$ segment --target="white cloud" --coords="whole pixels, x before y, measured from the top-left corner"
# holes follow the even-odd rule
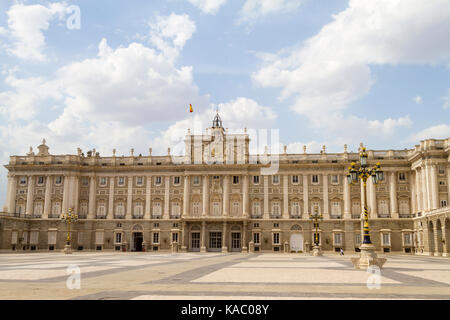
[[[391,134],[394,128],[411,125],[411,120],[405,121],[406,117],[375,122],[352,116],[344,116],[344,112],[351,103],[364,96],[369,92],[374,81],[371,74],[370,64],[432,64],[445,63],[450,60],[450,43],[446,39],[450,31],[450,11],[441,9],[448,5],[447,0],[437,0],[429,3],[419,0],[399,0],[395,1],[385,0],[364,1],[350,0],[348,8],[334,16],[334,21],[324,26],[318,34],[307,40],[300,46],[281,50],[276,56],[266,55],[260,70],[252,75],[255,83],[264,87],[278,87],[282,89],[280,100],[294,96],[294,102],[291,107],[296,113],[306,116],[315,128],[327,133],[337,132],[350,138],[353,128],[360,128],[362,123],[369,126],[369,130],[378,133],[370,128],[381,128],[381,133]],[[335,123],[336,119],[343,122]]]
[[[12,47],[8,50],[10,54],[14,55],[22,59],[36,61],[46,61],[47,58],[43,52],[45,48],[45,38],[43,31],[48,30],[50,21],[56,17],[62,18],[67,9],[67,4],[55,2],[45,6],[37,4],[33,5],[16,4],[10,7],[7,12],[8,18],[8,27],[10,36],[15,40]]]
[[[446,124],[442,124],[434,126],[425,129],[417,133],[411,135],[408,141],[417,143],[421,140],[434,138],[437,139],[445,139],[450,137],[450,125]]]
[[[416,104],[422,104],[423,102],[423,101],[422,97],[418,95],[419,96],[414,97],[413,100]]]
[[[219,11],[220,7],[224,5],[225,4],[227,0],[188,0],[191,4],[195,6],[205,13],[214,15]]]
[[[239,22],[245,22],[257,20],[257,19],[272,13],[284,13],[292,11],[298,8],[301,4],[303,0],[246,0],[246,1],[240,13],[240,18]]]
[[[449,87],[447,94],[447,96],[443,98],[444,101],[443,108],[446,109],[450,108],[450,89]]]
[[[153,45],[164,53],[166,57],[170,57],[174,59],[178,57],[179,53],[183,48],[187,40],[191,38],[196,29],[195,23],[186,14],[178,15],[173,13],[168,16],[157,16],[155,22],[150,23],[150,41]]]

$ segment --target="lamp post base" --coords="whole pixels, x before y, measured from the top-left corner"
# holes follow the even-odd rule
[[[72,254],[72,251],[71,246],[66,244],[64,248],[64,253],[67,254]]]
[[[314,247],[313,245],[312,255],[315,256],[322,256],[322,252],[320,246],[315,245]]]
[[[353,264],[356,269],[366,269],[370,267],[371,266],[376,266],[380,268],[381,269],[387,260],[386,258],[378,258],[376,253],[375,251],[375,247],[371,244],[363,244],[359,247],[361,252],[359,258],[353,258],[351,259]]]

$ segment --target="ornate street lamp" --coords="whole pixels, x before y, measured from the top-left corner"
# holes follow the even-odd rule
[[[321,256],[322,254],[319,244],[319,236],[318,232],[319,226],[319,220],[322,221],[323,219],[323,215],[318,213],[318,207],[314,205],[314,214],[310,214],[310,218],[313,222],[313,226],[315,229],[314,241],[313,252],[313,256]]]
[[[70,228],[71,224],[77,222],[78,218],[78,215],[72,212],[73,211],[72,208],[69,208],[68,213],[64,214],[66,213],[61,214],[61,220],[67,224],[68,228],[67,234],[66,243],[64,250],[64,251],[66,254],[70,254],[72,253],[70,240]]]
[[[368,155],[364,146],[360,153],[360,166],[358,169],[353,161],[349,168],[347,178],[349,184],[357,184],[361,178],[363,185],[362,189],[364,202],[363,212],[363,243],[360,247],[361,254],[359,258],[353,258],[352,261],[356,269],[367,268],[371,265],[376,265],[381,268],[387,259],[382,258],[378,258],[375,252],[375,248],[371,242],[369,230],[369,221],[367,203],[367,181],[371,176],[374,184],[384,180],[384,174],[380,167],[380,163],[376,163],[375,167],[369,168],[367,158],[368,160]]]

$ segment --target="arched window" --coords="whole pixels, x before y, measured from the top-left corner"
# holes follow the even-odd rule
[[[34,211],[34,215],[39,216],[43,215],[42,214],[43,209],[43,205],[41,201],[35,203]]]
[[[399,207],[399,213],[403,215],[407,215],[410,214],[409,203],[409,201],[407,200],[400,200]]]
[[[155,202],[153,205],[153,215],[156,216],[160,216],[161,214],[161,203],[159,202]]]
[[[361,205],[359,201],[353,201],[352,204],[352,215],[357,215],[361,214],[362,210],[361,209]]]
[[[333,201],[331,204],[331,214],[334,216],[340,216],[341,214],[341,209],[340,202],[336,201]]]
[[[57,201],[53,203],[52,210],[52,215],[60,215],[61,213],[61,203],[58,201]]]
[[[100,202],[102,203],[99,203],[97,211],[98,216],[105,216],[106,214],[106,207],[104,202]]]
[[[388,205],[387,200],[379,200],[378,207],[378,211],[380,215],[389,215],[389,209]]]
[[[143,214],[143,206],[142,202],[136,202],[135,204],[134,211],[134,215],[137,216],[142,216]]]
[[[259,201],[255,201],[254,203],[253,201],[252,211],[253,215],[258,216],[261,214],[260,202]]]
[[[180,206],[179,202],[176,202],[172,203],[172,215],[175,216],[179,216],[180,214]]]
[[[297,216],[301,215],[300,214],[300,206],[298,202],[294,202],[292,203],[292,207],[291,211],[292,215]]]
[[[116,215],[121,216],[124,214],[124,203],[122,202],[118,202],[116,206]]]
[[[237,216],[239,215],[239,211],[240,207],[239,202],[236,201],[232,203],[232,214],[233,216]]]
[[[220,202],[215,201],[215,203],[214,201],[212,205],[213,207],[213,216],[219,216],[220,214]]]
[[[272,207],[272,214],[276,216],[280,215],[280,203],[278,202],[273,202]]]
[[[200,203],[198,202],[193,202],[192,207],[193,205],[193,215],[195,216],[199,216],[200,214]]]

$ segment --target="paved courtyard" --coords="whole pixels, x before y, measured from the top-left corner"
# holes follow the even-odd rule
[[[341,256],[332,254],[316,257],[300,254],[251,254],[193,253],[165,254],[147,253],[77,252],[71,255],[58,253],[0,254],[0,299],[204,299],[322,299],[450,299],[450,258],[399,255],[393,254],[386,255],[388,260],[379,277],[365,271],[353,269],[350,260],[351,256]],[[80,270],[80,281],[72,280],[75,276],[67,271]],[[75,287],[79,282],[80,288],[69,289],[67,283],[71,287]]]

